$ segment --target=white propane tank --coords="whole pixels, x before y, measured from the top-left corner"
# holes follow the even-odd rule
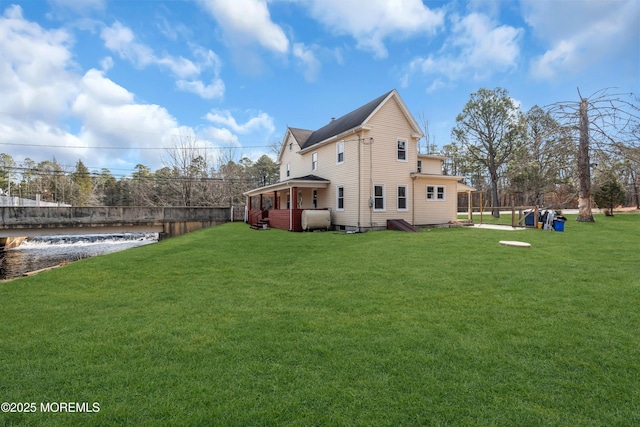
[[[331,224],[330,211],[326,210],[303,210],[301,217],[301,225],[303,230],[326,229],[328,230]]]

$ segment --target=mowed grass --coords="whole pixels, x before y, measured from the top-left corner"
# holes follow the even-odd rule
[[[564,233],[530,230],[512,232],[463,228],[426,230],[416,234],[388,231],[359,234],[252,231],[244,224],[227,224],[147,246],[85,260],[32,277],[0,284],[0,402],[99,402],[99,413],[0,413],[1,425],[330,425],[623,426],[640,425],[640,215],[597,216],[594,224],[577,223],[570,215]],[[531,248],[500,246],[498,240],[519,240],[531,243]]]

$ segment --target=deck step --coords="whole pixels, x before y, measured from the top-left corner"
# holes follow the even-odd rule
[[[260,230],[269,229],[268,222],[268,220],[260,219],[262,220],[258,220],[256,224],[252,224],[251,223],[250,228],[256,230]]]

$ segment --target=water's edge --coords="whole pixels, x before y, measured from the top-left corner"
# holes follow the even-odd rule
[[[157,242],[158,238],[157,233],[123,233],[103,235],[98,234],[84,235],[70,235],[31,237],[24,241],[19,247],[0,252],[0,280],[21,277],[26,273],[63,264],[98,255],[110,253]]]

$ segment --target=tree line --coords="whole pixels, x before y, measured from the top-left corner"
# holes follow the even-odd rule
[[[505,89],[499,87],[492,90],[483,88],[472,94],[456,120],[449,143],[439,149],[430,143],[428,121],[424,116],[420,117],[426,139],[427,153],[442,155],[448,159],[444,165],[444,174],[464,176],[467,183],[486,194],[485,200],[499,217],[499,206],[516,205],[534,205],[559,209],[577,206],[580,210],[579,220],[592,221],[591,208],[594,194],[600,203],[609,207],[620,204],[640,206],[640,112],[638,98],[630,94],[622,94],[606,89],[584,98],[579,92],[576,100],[556,103],[545,107],[534,106],[524,113]],[[163,154],[163,167],[154,171],[139,163],[132,173],[118,178],[107,169],[91,172],[80,159],[70,171],[54,159],[37,162],[28,158],[18,165],[7,153],[0,154],[0,189],[1,193],[34,199],[37,194],[44,201],[70,204],[76,206],[102,205],[107,206],[243,206],[245,201],[242,193],[250,189],[278,182],[279,167],[267,154],[254,161],[246,157],[236,160],[233,150],[223,151],[213,160],[209,151],[191,134],[181,134],[173,139],[173,145]],[[272,149],[276,153],[280,144],[273,144]]]
[[[639,191],[640,183],[640,113],[638,98],[630,94],[622,94],[606,89],[584,98],[578,90],[578,100],[555,103],[546,107],[534,106],[524,113],[504,88],[488,89],[483,88],[472,94],[456,120],[456,124],[452,131],[452,142],[442,147],[441,154],[447,157],[446,173],[465,176],[470,185],[487,193],[486,199],[495,216],[499,216],[499,207],[507,204],[544,206],[559,209],[578,206],[579,212],[578,220],[593,221],[591,210],[594,193],[602,200],[602,189],[617,189],[616,204],[634,205],[640,209]],[[606,199],[609,206],[613,200]]]
[[[64,167],[54,159],[37,162],[28,158],[18,164],[6,153],[0,154],[0,190],[2,194],[31,199],[38,197],[43,201],[82,206],[228,206],[243,207],[245,202],[242,193],[250,189],[276,182],[279,177],[279,167],[269,156],[265,155],[254,161],[244,157],[237,161],[232,160],[233,154],[229,152],[226,160],[220,157],[213,162],[206,155],[206,150],[195,145],[196,139],[180,140],[173,148],[167,150],[164,166],[154,171],[142,164],[138,164],[128,176],[117,177],[108,169],[104,168],[97,171],[90,171],[83,161],[79,159],[73,168]]]

